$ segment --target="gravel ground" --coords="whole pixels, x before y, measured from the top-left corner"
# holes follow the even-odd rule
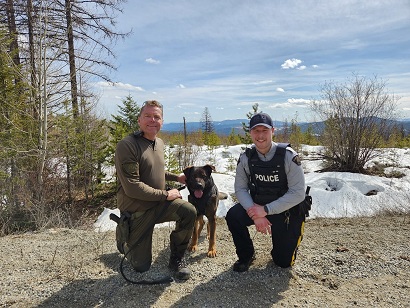
[[[232,272],[232,265],[236,259],[234,247],[224,219],[218,219],[217,234],[218,257],[209,259],[206,255],[207,239],[202,235],[198,251],[186,256],[193,275],[187,282],[177,281],[160,285],[134,285],[125,281],[118,270],[121,257],[116,251],[114,232],[98,233],[91,230],[54,229],[41,232],[7,236],[0,238],[1,271],[0,290],[0,307],[225,307],[260,307],[264,306],[307,307],[410,307],[410,250],[408,242],[410,235],[410,215],[386,215],[374,217],[333,219],[313,219],[306,222],[305,236],[300,248],[295,266],[291,269],[280,269],[271,262],[269,251],[271,247],[270,237],[262,235],[251,229],[256,249],[256,261],[247,273]],[[151,270],[143,274],[132,273],[126,265],[125,273],[135,280],[156,278],[169,274],[166,266],[169,255],[169,234],[172,227],[165,227],[154,231],[154,262]]]

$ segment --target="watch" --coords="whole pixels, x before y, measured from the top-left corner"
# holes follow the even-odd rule
[[[264,209],[267,215],[269,215],[269,210],[267,206],[265,205],[264,204]]]

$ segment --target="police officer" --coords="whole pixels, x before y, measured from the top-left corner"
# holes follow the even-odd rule
[[[234,186],[236,196],[239,202],[230,209],[226,216],[227,225],[232,235],[238,259],[233,266],[233,270],[239,272],[246,272],[255,259],[255,252],[252,240],[249,233],[248,226],[255,225],[257,231],[262,233],[271,235],[273,248],[271,252],[274,263],[279,266],[285,268],[293,265],[298,247],[302,239],[305,218],[305,214],[299,210],[299,204],[305,199],[305,183],[304,174],[298,154],[291,148],[272,141],[274,129],[271,117],[265,113],[257,113],[251,118],[249,127],[253,145],[240,155],[237,166]]]

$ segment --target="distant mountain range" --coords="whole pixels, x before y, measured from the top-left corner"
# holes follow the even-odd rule
[[[229,135],[233,129],[236,134],[243,134],[242,122],[247,123],[250,121],[247,119],[237,119],[235,120],[213,121],[214,130],[217,134],[224,135]],[[184,123],[165,123],[163,126],[162,131],[169,132],[184,132]],[[190,133],[201,129],[201,122],[187,122],[186,125],[187,132]]]
[[[244,132],[242,128],[242,123],[249,123],[249,119],[234,119],[236,120],[213,121],[214,129],[217,134],[222,135],[229,135],[234,129],[234,133],[242,135]],[[163,126],[162,131],[167,132],[176,133],[180,132],[181,134],[184,130],[184,123],[165,123]],[[309,126],[312,126],[315,132],[321,131],[324,125],[324,122],[302,122],[298,124],[302,132],[306,131]],[[189,133],[197,131],[201,129],[201,122],[187,122],[186,125],[187,132]],[[397,121],[398,125],[402,125],[407,135],[410,133],[410,119],[403,119],[405,120]],[[274,121],[274,125],[276,130],[282,130],[286,122],[280,121]],[[290,122],[286,123],[289,127]]]

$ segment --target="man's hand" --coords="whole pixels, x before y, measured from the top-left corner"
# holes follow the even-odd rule
[[[265,217],[267,214],[264,209],[263,205],[254,204],[252,207],[247,210],[247,213],[249,217],[253,220],[257,231],[262,233],[265,234],[271,234],[271,224],[267,218]]]
[[[257,231],[262,233],[265,234],[270,234],[271,236],[271,224],[267,218],[265,217],[262,217],[254,219],[254,223]]]
[[[265,211],[263,206],[256,204],[255,204],[247,210],[247,213],[249,217],[253,220],[254,220],[257,218],[261,218],[266,216],[267,214]]]
[[[178,198],[182,198],[180,191],[177,189],[172,189],[167,191],[168,193],[167,199],[166,200],[170,201],[174,200]]]
[[[178,175],[177,180],[179,183],[186,184],[186,177],[184,173],[182,173]]]

